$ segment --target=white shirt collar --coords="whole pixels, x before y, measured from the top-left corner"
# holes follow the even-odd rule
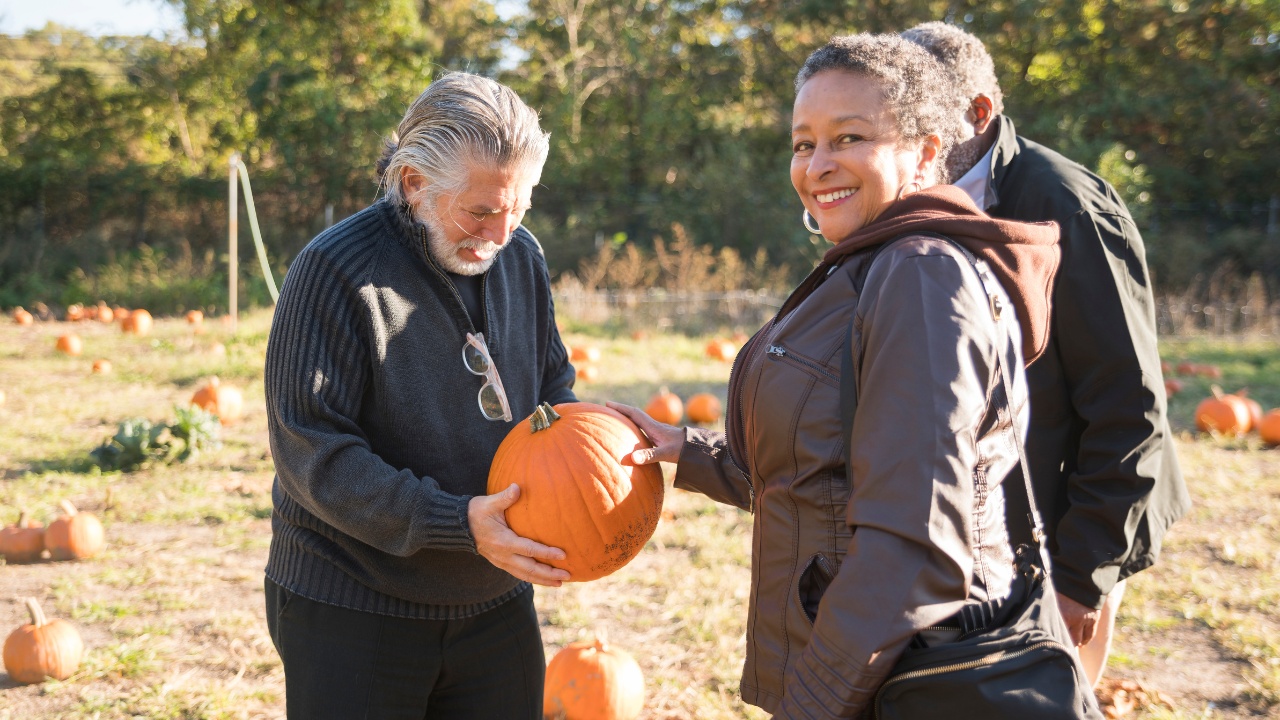
[[[988,191],[989,179],[991,175],[991,167],[996,143],[992,143],[988,150],[978,162],[958,180],[953,181],[953,185],[961,189],[973,199],[974,203],[981,209],[985,211],[993,204],[994,200]]]

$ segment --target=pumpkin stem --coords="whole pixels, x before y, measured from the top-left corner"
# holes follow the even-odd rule
[[[26,528],[28,515],[26,510],[20,510],[20,514],[17,523],[17,528]]]
[[[47,619],[36,599],[28,597],[25,602],[33,624],[36,628],[40,628],[48,623]]]
[[[530,419],[531,427],[531,432],[537,432],[548,429],[554,421],[559,420],[561,416],[547,403],[543,403],[536,408]]]
[[[74,516],[79,512],[69,500],[63,499],[59,505],[68,516]]]
[[[1224,395],[1222,390],[1220,386],[1213,384],[1211,388],[1212,395],[1217,399],[1221,400]]]

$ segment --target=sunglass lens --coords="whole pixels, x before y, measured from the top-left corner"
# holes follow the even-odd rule
[[[483,375],[489,371],[490,364],[486,356],[481,351],[471,344],[466,344],[463,349],[464,361],[471,372],[478,375]]]
[[[480,408],[485,417],[491,420],[503,419],[505,415],[501,399],[494,385],[488,382],[479,392],[479,402]]]

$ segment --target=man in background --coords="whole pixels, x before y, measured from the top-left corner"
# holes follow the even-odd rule
[[[1002,94],[990,55],[979,39],[955,26],[932,21],[903,32],[901,36],[928,49],[954,73],[961,102],[956,112],[962,134],[947,161],[950,179],[993,217],[1025,221],[1056,221],[1061,229],[1062,260],[1055,286],[1049,347],[1028,370],[1031,410],[1027,450],[1037,504],[1045,522],[1059,603],[1091,682],[1096,683],[1103,672],[1126,579],[1156,562],[1165,530],[1189,508],[1189,500],[1171,438],[1157,344],[1153,296],[1142,239],[1123,201],[1107,182],[1066,157],[1016,134],[1013,122],[1003,114]]]

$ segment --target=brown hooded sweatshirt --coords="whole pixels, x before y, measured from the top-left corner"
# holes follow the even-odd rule
[[[1052,298],[1052,280],[1060,260],[1058,225],[1054,222],[1028,223],[991,218],[977,208],[967,194],[954,186],[939,185],[911,194],[896,202],[872,222],[834,245],[824,256],[822,265],[834,265],[855,252],[913,233],[934,233],[950,238],[989,264],[1014,303],[1022,330],[1024,362],[1029,365],[1042,354],[1047,345]],[[821,281],[826,273],[815,272],[793,295],[781,312],[780,317],[809,294],[805,285]]]

